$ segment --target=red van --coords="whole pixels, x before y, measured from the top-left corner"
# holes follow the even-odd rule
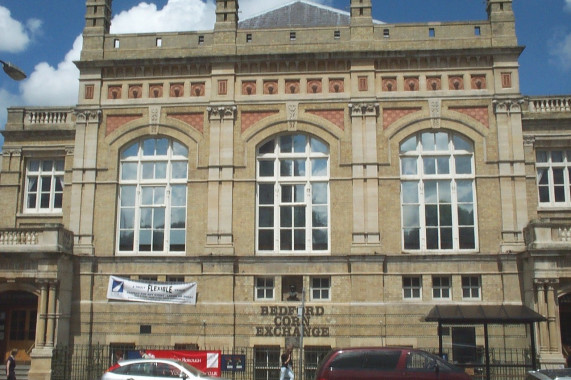
[[[408,379],[425,380],[470,380],[471,378],[461,369],[452,365],[438,357],[429,353],[419,350],[408,348],[368,347],[337,349],[330,352],[320,363],[316,373],[315,380],[377,380],[381,379],[386,380]]]

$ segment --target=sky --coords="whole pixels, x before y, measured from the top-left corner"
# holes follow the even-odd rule
[[[0,60],[11,62],[27,73],[28,79],[16,82],[0,71],[0,129],[4,129],[6,121],[6,108],[12,106],[74,106],[77,102],[79,73],[73,62],[79,59],[82,44],[81,33],[84,26],[85,0],[0,0]],[[520,58],[520,76],[521,92],[525,95],[571,95],[571,0],[513,0],[518,41],[525,49]],[[215,0],[114,0],[111,33],[207,30],[213,29]],[[445,21],[487,20],[485,0],[373,0],[373,18],[388,23]],[[244,19],[287,3],[293,0],[239,0],[239,19]],[[318,3],[345,11],[349,11],[350,0],[312,0]],[[0,147],[4,141],[0,135]]]

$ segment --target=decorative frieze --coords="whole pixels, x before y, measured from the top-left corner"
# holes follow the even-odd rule
[[[522,109],[521,105],[525,102],[520,98],[519,99],[515,99],[493,100],[494,109],[495,114],[502,114],[521,113]]]
[[[379,107],[378,103],[351,103],[347,106],[349,106],[351,117],[379,117]]]

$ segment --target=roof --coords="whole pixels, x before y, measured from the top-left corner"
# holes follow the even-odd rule
[[[433,307],[425,319],[426,321],[453,324],[460,324],[464,323],[477,324],[491,323],[500,324],[519,324],[537,322],[547,320],[542,316],[524,305],[439,305]]]
[[[296,0],[281,6],[240,21],[239,26],[240,29],[265,29],[282,28],[305,27],[350,26],[350,13],[345,11],[329,7],[306,0]]]

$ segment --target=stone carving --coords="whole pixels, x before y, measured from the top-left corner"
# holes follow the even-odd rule
[[[361,103],[357,104],[348,104],[351,112],[351,117],[361,117],[372,116],[377,117],[379,114],[379,105],[376,103]]]
[[[290,130],[295,130],[297,126],[298,115],[299,109],[298,111],[299,105],[297,102],[288,102],[286,103],[287,115],[288,125]]]
[[[441,111],[442,113],[441,106],[442,102],[441,99],[429,99],[429,108],[432,128],[440,128],[441,124]]]
[[[219,107],[207,107],[207,109],[209,120],[217,120],[215,119],[224,120],[235,119],[236,115],[237,107],[235,106],[221,106]]]

